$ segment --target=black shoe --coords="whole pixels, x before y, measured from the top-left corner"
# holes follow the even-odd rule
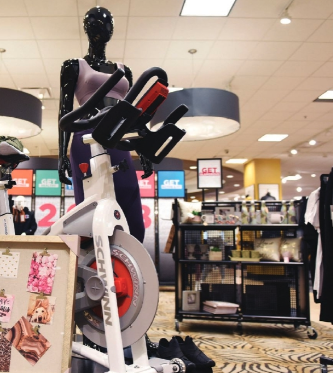
[[[184,341],[180,336],[174,336],[173,339],[177,341],[180,348],[184,355],[198,367],[214,367],[215,365],[215,361],[209,358],[196,346],[191,337],[187,336]]]
[[[148,356],[149,358],[154,357],[156,357],[158,348],[158,344],[151,341],[146,333],[145,336],[146,344]]]
[[[165,359],[170,360],[174,358],[178,358],[182,360],[185,364],[186,368],[186,372],[191,372],[195,370],[196,366],[196,365],[185,356],[180,348],[177,340],[173,338],[168,343],[167,339],[163,338],[159,340],[158,351],[158,356]]]

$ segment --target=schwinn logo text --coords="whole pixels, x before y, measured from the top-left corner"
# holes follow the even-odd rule
[[[136,308],[138,299],[139,291],[139,281],[137,272],[135,268],[130,260],[124,253],[119,250],[115,249],[112,249],[112,256],[119,258],[126,266],[129,271],[130,272],[133,285],[133,296],[132,303]]]
[[[106,271],[104,267],[105,265],[104,255],[103,250],[103,241],[101,237],[102,236],[96,236],[94,241],[96,246],[97,246],[96,254],[98,266],[98,273],[100,277],[104,280],[105,286],[105,293],[102,300],[103,302],[103,309],[104,321],[106,325],[112,326],[112,318],[110,306],[110,302],[108,286],[106,278]],[[110,260],[110,258],[107,259]]]

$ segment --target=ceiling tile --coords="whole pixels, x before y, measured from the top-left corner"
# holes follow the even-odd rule
[[[0,40],[22,40],[33,39],[34,37],[33,31],[30,22],[28,18],[20,17],[3,17],[1,11],[0,24]]]
[[[333,43],[322,43],[320,42],[316,43],[312,43],[306,42],[301,45],[290,58],[290,60],[301,61],[326,61],[333,56]]]
[[[274,19],[270,19],[250,18],[249,19],[243,18],[227,18],[224,26],[218,37],[219,40],[238,40],[242,41],[249,40],[262,40],[267,31],[271,28],[275,21]]]
[[[239,90],[256,90],[260,88],[268,79],[268,77],[264,76],[235,76],[234,80],[232,82],[232,86],[236,93]]]
[[[156,58],[164,58],[166,54],[169,43],[168,41],[157,41],[159,42],[149,40],[149,41],[145,40],[143,41],[127,40],[125,47],[124,58],[129,58],[131,59],[136,58],[141,59],[141,58],[145,59]]]
[[[324,64],[315,71],[313,72],[313,76],[316,77],[333,77],[333,62],[328,62]]]
[[[143,72],[148,69],[154,66],[162,66],[163,59],[131,59],[125,58],[124,63],[127,66],[131,69],[133,76],[133,80],[136,81]]]
[[[61,67],[64,61],[63,59],[56,58],[52,59],[42,59],[44,67],[47,74],[58,74],[60,78],[60,75]]]
[[[46,74],[44,74],[40,72],[39,74],[24,74],[26,73],[16,74],[13,78],[13,79],[15,83],[18,88],[31,87],[47,87],[48,85],[48,80]]]
[[[251,53],[255,48],[258,42],[248,41],[216,41],[210,51],[207,57],[212,59],[214,58],[229,59],[233,60],[238,59],[246,59]]]
[[[236,75],[256,75],[259,71],[261,76],[269,76],[273,74],[283,63],[283,61],[263,61],[247,60],[243,62],[243,63],[239,70],[238,70]]]
[[[130,6],[129,15],[132,16],[166,16],[164,17],[173,16],[179,16],[183,4],[183,0],[167,0],[169,1],[161,0],[136,0],[130,2]]]
[[[29,58],[41,58],[40,54],[36,41],[32,40],[21,41],[13,40],[11,41],[1,41],[1,47],[5,49],[6,49],[6,51],[2,56],[3,59],[24,58],[22,59]]]
[[[274,24],[270,30],[264,36],[263,40],[270,41],[285,41],[289,42],[294,41],[307,41],[308,39],[322,23],[322,20],[317,20],[293,19],[289,25],[282,25],[279,20],[276,20]]]
[[[172,40],[169,45],[165,57],[175,59],[175,58],[200,59],[206,58],[213,45],[213,41],[190,40],[182,41]],[[191,49],[196,49],[197,53],[191,55],[188,51]]]
[[[78,56],[81,56],[81,44],[80,40],[39,40],[38,45],[43,59],[52,58],[63,58],[64,60],[72,58],[78,58]]]
[[[56,40],[67,39],[71,39],[71,40],[80,38],[77,17],[32,17],[31,21],[33,29],[36,39],[45,40],[52,39]]]
[[[328,14],[333,14],[333,4],[331,0],[321,0],[319,7],[317,0],[295,0],[293,4],[290,8],[291,15],[300,18],[322,19],[326,19]]]
[[[295,77],[299,76],[300,77],[306,77],[316,72],[316,71],[322,64],[322,62],[316,61],[286,61],[276,72],[275,70],[274,76]]]
[[[322,90],[313,91],[313,90],[309,91],[296,89],[285,96],[282,101],[293,102],[303,102],[307,103],[312,101],[321,94],[323,93]],[[315,94],[313,93],[316,92]]]
[[[14,0],[10,1],[6,0],[0,0],[1,17],[17,17],[28,16],[27,11],[24,0]]]
[[[285,5],[285,2],[282,3],[281,0],[271,0],[267,1],[257,0],[237,0],[234,5],[229,17],[250,18],[274,18],[279,16],[283,10]]]
[[[16,89],[17,87],[14,82],[12,78],[9,74],[5,73],[4,70],[0,64],[0,86],[4,88],[7,88]]]
[[[296,88],[299,90],[314,90],[319,91],[317,90],[322,90],[322,94],[323,93],[333,87],[333,78],[313,77],[308,77]],[[315,99],[319,96],[312,98]]]
[[[176,40],[214,40],[221,30],[226,22],[226,18],[218,17],[178,17],[175,29],[172,38]]]
[[[23,72],[27,74],[37,74],[40,72],[46,71],[44,69],[43,63],[41,59],[7,59],[9,60],[4,60],[4,63],[8,72],[12,75],[15,74],[22,74]]]
[[[110,60],[114,62],[119,62],[123,61],[124,57],[125,40],[112,40],[107,44],[106,51],[106,57]],[[84,52],[84,56],[88,50],[83,49],[86,44],[87,43],[82,42],[82,49]]]
[[[73,16],[77,16],[77,0],[59,0],[55,1],[33,0],[26,0],[25,3],[28,13],[30,17],[41,16],[50,16],[52,17],[57,16],[68,17]]]
[[[167,40],[171,38],[173,34],[176,25],[177,19],[176,17],[129,17],[127,33],[127,38],[135,40],[139,39],[144,40]]]
[[[333,42],[333,20],[326,20],[308,39],[309,42]]]
[[[297,42],[261,42],[257,44],[257,45],[250,55],[248,59],[255,60],[286,60],[300,47],[301,43]]]
[[[272,111],[276,112],[280,111],[281,112],[286,112],[293,113],[303,108],[306,104],[303,102],[278,102],[272,109]]]
[[[295,88],[301,84],[305,78],[301,77],[294,77],[290,76],[286,77],[282,76],[276,77],[278,76],[274,76],[272,77],[267,79],[267,81],[262,85],[261,89],[274,90],[287,90],[285,89],[291,90]]]
[[[129,6],[130,0],[99,0],[98,2],[98,6],[103,7],[107,9],[111,12],[114,17],[114,20],[117,22],[118,17],[127,16],[129,11]],[[96,0],[80,0],[79,2],[78,0],[78,5],[79,13],[80,17],[83,17],[87,11],[96,6]]]

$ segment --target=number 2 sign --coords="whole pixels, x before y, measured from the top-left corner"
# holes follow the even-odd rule
[[[39,235],[45,230],[57,221],[60,217],[60,209],[61,197],[36,197],[35,204],[35,216],[38,227],[34,235]]]

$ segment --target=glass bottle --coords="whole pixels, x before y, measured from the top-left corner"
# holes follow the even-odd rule
[[[295,209],[294,202],[293,200],[290,200],[290,205],[288,211],[287,218],[288,224],[296,224],[296,213]]]
[[[245,201],[242,201],[241,212],[241,223],[244,224],[248,224],[249,222],[249,212]]]
[[[287,212],[286,201],[282,201],[281,212],[282,217],[283,215],[283,219],[281,223],[283,224],[287,224],[288,222],[287,216]]]
[[[261,208],[260,212],[261,224],[267,224],[268,209],[267,208],[265,201],[263,201],[265,200],[261,201]]]
[[[251,201],[250,210],[249,209],[250,213],[250,220],[251,224],[257,224],[256,214],[254,201]]]

